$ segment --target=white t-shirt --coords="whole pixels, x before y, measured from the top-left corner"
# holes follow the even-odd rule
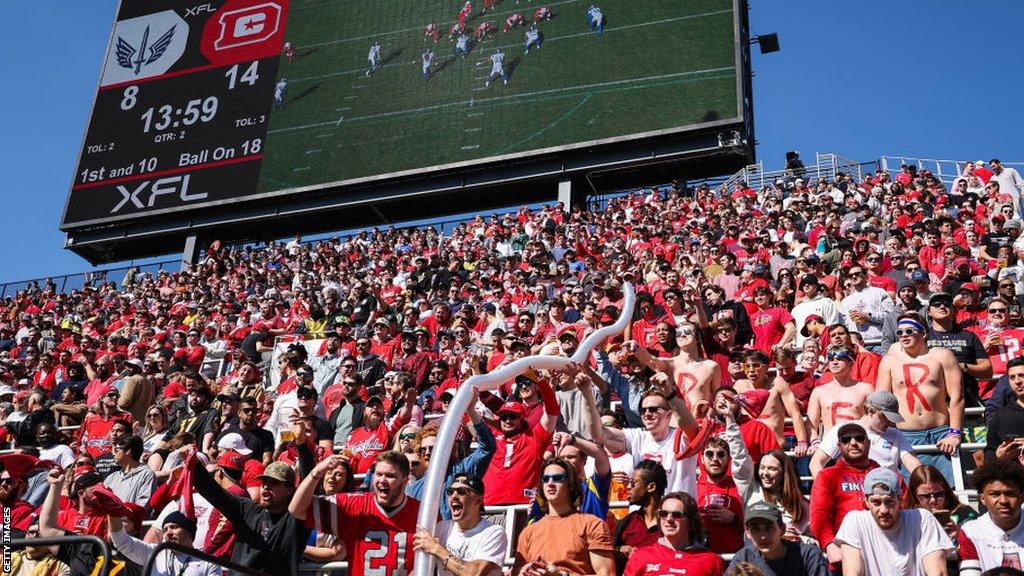
[[[507,539],[503,528],[485,520],[481,520],[476,526],[467,532],[463,532],[453,520],[443,520],[437,525],[436,536],[445,546],[448,551],[457,558],[466,561],[485,560],[493,563],[499,567],[503,565],[507,552]],[[443,569],[439,560],[435,571],[441,576],[453,576],[451,572]]]
[[[56,444],[47,449],[40,449],[39,460],[47,460],[55,462],[64,468],[70,467],[74,463],[75,459],[74,453],[69,446],[62,444]]]
[[[960,540],[963,561],[962,568],[967,568],[969,564],[975,564],[982,571],[997,567],[1021,565],[1024,561],[1024,521],[1018,523],[1016,527],[1006,533],[991,520],[990,514],[987,513],[978,518],[967,522],[961,527],[962,533]]]
[[[913,447],[903,432],[894,427],[889,427],[882,436],[865,426],[870,442],[869,458],[878,463],[880,467],[888,468],[899,474],[900,458],[903,452],[913,453]],[[838,458],[840,454],[838,439],[838,431],[841,426],[836,424],[823,437],[817,448],[833,459]]]
[[[632,454],[634,465],[645,459],[650,459],[662,464],[666,471],[668,482],[666,492],[682,491],[696,497],[696,486],[697,460],[696,455],[680,461],[675,460],[674,440],[677,429],[671,426],[665,439],[659,443],[654,440],[652,434],[641,428],[627,428],[623,430],[625,437],[627,452]],[[680,445],[680,450],[684,449],[687,445],[685,436]]]
[[[938,550],[953,550],[954,546],[940,524],[931,513],[922,509],[900,510],[899,522],[894,530],[884,531],[879,528],[869,510],[851,511],[844,518],[834,540],[837,545],[845,544],[860,550],[864,563],[865,576],[923,576],[922,560],[927,555]]]

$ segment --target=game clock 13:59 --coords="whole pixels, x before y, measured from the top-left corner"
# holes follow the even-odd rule
[[[283,39],[287,1],[230,0],[185,6],[179,1],[123,0],[112,38],[64,218],[63,225],[94,223],[191,208],[250,194],[256,189]]]

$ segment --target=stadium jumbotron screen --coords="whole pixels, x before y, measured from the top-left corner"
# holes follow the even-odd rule
[[[598,144],[629,141],[741,121],[737,5],[733,0],[379,0],[371,3],[310,0],[224,0],[190,8],[169,0],[122,0],[65,218],[64,227],[99,223],[462,166]]]

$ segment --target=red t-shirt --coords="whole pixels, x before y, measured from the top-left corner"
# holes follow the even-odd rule
[[[833,541],[845,515],[851,511],[864,509],[864,494],[862,488],[863,480],[871,469],[877,468],[878,464],[871,460],[865,468],[855,468],[841,459],[836,464],[820,471],[812,485],[809,510],[811,531],[817,538],[823,551]]]
[[[369,430],[364,426],[354,429],[351,433],[345,447],[354,453],[350,461],[354,474],[365,474],[371,467],[379,454],[388,449],[390,435],[386,422],[381,422],[375,429]]]
[[[789,312],[782,308],[771,308],[766,310],[760,310],[750,316],[750,322],[755,338],[755,347],[766,353],[770,353],[772,346],[780,342],[785,332],[785,325],[795,321]]]
[[[698,479],[697,488],[697,502],[703,523],[708,535],[707,545],[710,550],[719,554],[734,553],[743,547],[743,504],[742,499],[732,478],[724,478],[722,487],[711,481],[703,472]],[[733,522],[729,524],[718,522],[711,519],[707,512],[713,508],[727,508],[735,514]]]
[[[496,442],[496,451],[484,476],[483,481],[486,488],[484,498],[484,505],[524,504],[532,502],[538,481],[538,471],[543,461],[544,453],[551,441],[551,436],[541,425],[537,424],[511,438],[507,437],[498,430],[494,430]]]
[[[722,576],[726,565],[716,553],[704,549],[693,548],[682,551],[677,551],[664,545],[660,542],[635,550],[631,555],[624,571],[624,576],[658,576],[678,574],[689,576]]]
[[[403,504],[389,513],[379,505],[374,494],[366,493],[343,493],[330,496],[318,497],[313,500],[307,513],[306,526],[321,533],[333,534],[343,541],[348,551],[350,576],[363,576],[367,574],[389,574],[410,573],[413,567],[414,552],[413,541],[420,502],[408,496]]]

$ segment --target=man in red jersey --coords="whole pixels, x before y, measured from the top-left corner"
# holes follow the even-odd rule
[[[880,465],[869,458],[870,441],[865,430],[860,423],[850,422],[841,426],[838,431],[840,458],[835,465],[822,470],[816,477],[812,487],[809,509],[811,531],[818,539],[830,563],[837,564],[841,561],[841,547],[833,541],[843,519],[850,511],[865,509],[862,486],[863,481],[868,472]]]
[[[325,475],[346,460],[342,455],[331,456],[317,465],[298,487],[289,507],[291,514],[319,533],[334,534],[344,543],[351,576],[377,575],[382,576],[397,576],[409,573],[413,567],[414,552],[413,543],[419,507],[418,501],[406,495],[405,490],[410,478],[410,464],[404,454],[396,451],[386,451],[377,456],[369,493],[343,493],[313,498],[314,489],[321,483]]]
[[[536,483],[536,473],[544,459],[544,452],[550,443],[560,411],[554,391],[546,380],[540,378],[537,384],[545,409],[540,419],[540,426],[527,426],[527,409],[522,403],[514,401],[505,402],[497,412],[500,421],[499,429],[495,431],[496,451],[484,476],[485,493],[484,502],[485,506],[528,503],[533,500]]]

